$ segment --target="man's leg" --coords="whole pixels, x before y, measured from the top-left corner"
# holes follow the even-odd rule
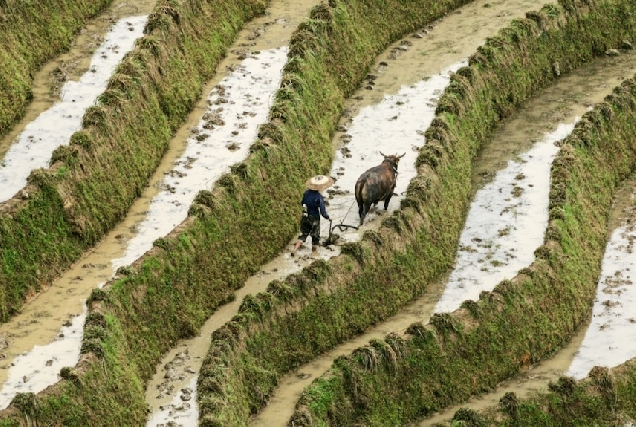
[[[311,239],[312,237],[312,252],[317,252],[320,238],[320,219],[318,218],[311,218],[312,220]]]

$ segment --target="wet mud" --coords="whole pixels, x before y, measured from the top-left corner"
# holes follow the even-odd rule
[[[347,177],[360,175],[356,167],[367,168],[381,162],[381,154],[355,152],[354,120],[364,109],[381,103],[388,96],[387,104],[392,103],[395,114],[385,117],[383,123],[389,128],[395,124],[419,137],[409,148],[412,157],[424,142],[419,132],[427,128],[407,129],[408,105],[419,85],[439,77],[447,78],[449,67],[458,65],[489,36],[529,10],[537,10],[544,2],[526,0],[492,2],[476,1],[432,25],[404,37],[379,56],[362,88],[346,104],[346,110],[333,141],[336,158],[331,174],[339,180],[327,195],[328,210],[335,220],[357,225],[356,207],[351,208],[353,199],[351,184]],[[83,313],[83,304],[91,289],[109,279],[117,266],[132,262],[125,255],[131,241],[144,232],[142,224],[151,208],[151,201],[166,188],[164,179],[168,174],[178,176],[178,161],[186,151],[189,139],[203,133],[193,133],[210,106],[205,96],[179,131],[144,194],[133,206],[128,216],[92,250],[48,290],[31,302],[13,322],[0,326],[0,381],[4,382],[15,356],[30,351],[34,346],[62,340],[74,334],[81,334],[81,325],[75,333],[72,328]],[[625,77],[631,77],[633,70],[627,55],[601,60],[596,69],[587,68],[580,71],[583,75],[562,87],[560,82],[522,108],[516,116],[503,125],[498,135],[480,154],[473,181],[479,189],[495,178],[493,172],[505,168],[509,161],[516,160],[547,132],[554,131],[558,125],[583,114],[589,106],[598,101]],[[235,301],[220,308],[203,327],[200,337],[179,343],[162,361],[153,380],[148,385],[147,400],[152,411],[147,425],[196,425],[196,374],[207,351],[211,332],[232,318],[245,295],[264,291],[271,280],[284,277],[299,270],[317,257],[327,259],[339,253],[337,246],[321,247],[318,254],[312,255],[307,246],[293,259],[287,251],[266,265],[237,292]],[[250,424],[283,425],[292,413],[293,407],[303,388],[330,367],[333,359],[391,331],[402,330],[412,323],[429,317],[444,289],[444,283],[430,286],[428,293],[388,321],[283,378],[269,405]],[[217,75],[204,89],[204,94],[212,92],[227,74],[237,69],[243,60],[265,50],[283,47],[298,24],[307,17],[313,2],[274,1],[265,16],[246,26],[228,56],[219,67]],[[88,40],[78,52],[56,62],[76,60],[66,75],[80,75],[88,66],[89,46]],[[54,102],[56,86],[48,75],[39,83],[42,105]],[[433,111],[442,87],[425,95],[424,106]],[[408,185],[407,171],[412,160],[400,163],[400,185]],[[377,227],[382,214],[375,210],[369,218],[367,228]],[[342,240],[356,240],[360,234],[354,230],[340,232]],[[46,366],[52,358],[44,354],[37,363]],[[323,221],[321,235],[328,236],[328,222]],[[399,197],[391,201],[391,209],[399,208]],[[130,3],[117,3],[122,11],[130,8]],[[14,139],[20,132],[20,124],[12,133]],[[38,115],[30,111],[27,116],[33,120]],[[231,151],[231,142],[228,138],[225,150]],[[391,151],[393,144],[385,141],[387,151]],[[408,88],[400,94],[403,85]]]
[[[627,52],[619,58],[603,58],[566,76],[525,103],[514,116],[503,122],[490,141],[483,148],[477,158],[473,178],[476,194],[495,182],[498,173],[510,177],[512,183],[520,181],[518,168],[530,163],[533,146],[544,145],[538,149],[556,152],[555,142],[567,135],[577,117],[582,116],[593,104],[602,101],[623,79],[633,76],[634,54]],[[408,308],[386,322],[372,329],[367,333],[347,342],[280,379],[278,388],[273,392],[269,403],[249,424],[255,426],[284,426],[293,413],[294,405],[301,395],[302,390],[331,367],[335,357],[346,354],[376,338],[382,338],[389,332],[400,332],[416,321],[425,321],[440,308],[439,303],[446,292],[448,282],[430,287],[412,306],[420,307],[416,316],[409,316],[414,312]],[[584,327],[569,346],[550,360],[512,381],[506,382],[506,391],[516,391],[520,393],[547,385],[548,379],[554,379],[566,372],[579,346],[585,331]],[[483,231],[495,230],[499,240],[508,237],[507,233],[499,233],[500,209],[487,209],[478,220],[487,221],[476,229]],[[505,192],[496,187],[488,202],[491,207],[498,205],[504,209],[509,204],[519,203],[512,193],[515,186],[509,184]],[[498,266],[489,262],[489,268],[484,268],[478,262],[471,269],[457,275],[457,279],[468,279],[474,273],[482,277],[496,276]],[[527,170],[528,177],[523,179],[525,188],[543,183],[547,185],[551,156],[543,156],[543,174],[532,181],[528,178],[533,175]],[[464,292],[453,292],[446,302],[457,307],[471,296]],[[507,252],[513,254],[528,243],[519,239]],[[505,246],[491,240],[489,249],[506,252]],[[496,286],[496,280],[481,280],[478,285]],[[516,267],[507,272],[513,276],[518,272]],[[546,211],[548,194],[544,194]],[[534,214],[531,210],[528,215],[531,220]],[[536,201],[531,198],[524,203],[530,203]],[[469,214],[467,224],[473,222]],[[467,249],[460,246],[458,252]],[[490,399],[489,394],[482,399]]]
[[[340,125],[345,125],[350,118],[356,115],[361,108],[379,103],[386,94],[396,94],[404,86],[409,86],[439,73],[452,64],[460,62],[476,51],[486,38],[495,35],[499,29],[505,27],[514,19],[524,17],[526,12],[538,10],[545,3],[535,0],[507,0],[489,1],[477,0],[460,8],[434,23],[406,35],[391,45],[377,57],[368,76],[358,92],[346,101],[345,110]],[[342,132],[333,139],[336,150],[340,144],[339,138]]]
[[[93,288],[101,286],[114,275],[117,268],[135,260],[151,247],[153,240],[164,235],[182,221],[191,201],[179,200],[182,194],[177,194],[178,182],[183,190],[193,188],[192,178],[197,178],[203,189],[211,186],[208,172],[191,173],[200,156],[195,151],[191,156],[187,154],[188,146],[208,144],[215,138],[223,146],[219,153],[225,160],[219,166],[217,176],[226,171],[228,164],[240,161],[245,154],[250,141],[254,139],[256,126],[265,120],[263,113],[255,114],[256,109],[267,112],[271,101],[270,96],[278,85],[275,81],[266,94],[257,91],[261,83],[272,83],[269,76],[253,76],[249,62],[259,58],[256,72],[271,72],[273,66],[282,67],[286,59],[285,46],[292,32],[308,14],[313,2],[276,2],[264,17],[257,19],[243,29],[229,53],[219,66],[216,76],[205,85],[202,98],[176,135],[162,161],[140,198],[134,203],[125,219],[119,224],[46,290],[38,295],[23,308],[22,312],[8,323],[0,325],[0,382],[4,385],[0,394],[7,403],[17,391],[36,391],[56,382],[60,367],[74,365],[77,361],[85,312],[84,303]],[[241,105],[227,97],[233,89],[219,84],[228,76],[234,73],[233,90],[239,90],[246,87],[254,92]],[[83,54],[91,56],[92,51],[84,44],[77,42],[77,49],[52,62],[58,64],[71,58],[78,63]],[[166,202],[171,209],[153,209],[163,214],[149,221],[148,216],[153,210],[152,202],[163,193],[175,198]],[[142,10],[141,6],[133,7],[119,3],[113,6],[117,10]],[[202,138],[203,133],[224,132],[228,135]],[[49,76],[42,73],[42,87],[50,84]],[[101,19],[112,20],[115,12],[108,11]],[[233,149],[233,143],[242,147],[242,154]],[[237,116],[223,119],[222,115],[229,112]],[[183,217],[176,220],[170,216],[176,212]],[[217,151],[217,147],[208,147],[209,150]],[[161,229],[165,224],[169,224],[168,229]],[[280,77],[280,72],[274,71],[275,76]],[[82,71],[78,64],[77,73]],[[104,32],[111,27],[104,26]]]
[[[617,195],[613,208],[610,226],[610,235],[603,259],[596,297],[589,326],[583,341],[566,374],[580,380],[586,376],[594,366],[615,367],[636,356],[636,342],[625,338],[633,336],[636,331],[636,314],[633,309],[636,299],[636,291],[632,276],[636,270],[636,254],[634,254],[634,243],[636,239],[636,177],[632,176],[622,186]]]

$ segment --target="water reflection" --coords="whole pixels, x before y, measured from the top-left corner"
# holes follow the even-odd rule
[[[66,81],[61,90],[61,101],[39,115],[35,120],[28,124],[0,161],[0,202],[4,202],[12,197],[26,185],[29,174],[35,169],[48,167],[52,153],[57,147],[68,144],[73,133],[80,129],[83,116],[87,108],[93,105],[97,97],[104,92],[111,76],[122,59],[133,47],[136,40],[143,35],[143,31],[148,15],[123,18],[115,24],[105,37],[105,41],[95,52],[88,70],[78,81]]]
[[[521,269],[530,265],[534,259],[534,251],[542,244],[548,219],[549,187],[550,168],[558,149],[555,143],[570,134],[574,127],[573,123],[559,125],[555,131],[548,134],[517,160],[510,160],[506,168],[498,172],[494,180],[478,191],[471,205],[460,239],[455,266],[442,296],[434,312],[450,312],[460,307],[464,300],[478,300],[481,291],[490,291],[504,279],[512,279]]]

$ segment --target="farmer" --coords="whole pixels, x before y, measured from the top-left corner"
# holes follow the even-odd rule
[[[291,255],[294,256],[296,252],[305,241],[308,236],[311,236],[312,242],[312,252],[316,252],[318,248],[320,233],[320,218],[321,214],[325,219],[331,220],[326,211],[324,199],[320,192],[333,185],[334,181],[330,176],[318,175],[307,180],[306,185],[307,189],[304,194],[301,203],[303,206],[303,212],[300,223],[300,227],[301,235],[299,236]]]

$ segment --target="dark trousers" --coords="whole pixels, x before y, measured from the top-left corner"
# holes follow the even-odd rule
[[[300,227],[301,235],[297,238],[305,243],[307,237],[311,235],[312,241],[312,245],[318,245],[320,237],[320,218],[307,215],[302,215],[300,223]]]

